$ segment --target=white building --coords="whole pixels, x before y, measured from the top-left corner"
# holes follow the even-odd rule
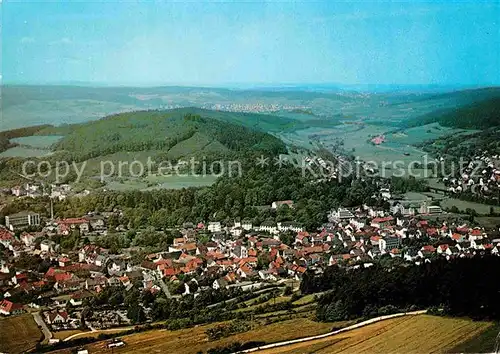
[[[213,233],[222,231],[221,223],[219,222],[209,222],[208,227],[207,226],[208,230],[209,231]]]

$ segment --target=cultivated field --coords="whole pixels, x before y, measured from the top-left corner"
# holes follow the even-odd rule
[[[161,353],[192,354],[201,351],[205,352],[211,348],[226,346],[234,342],[238,342],[242,343],[249,342],[271,343],[283,340],[288,340],[325,333],[331,330],[333,326],[339,327],[339,324],[325,323],[314,322],[308,319],[301,318],[297,319],[260,326],[248,332],[238,334],[212,342],[208,341],[205,330],[213,325],[203,326],[175,331],[161,330],[155,330],[121,337],[126,344],[125,348],[115,348],[113,353],[146,353],[148,354]],[[111,349],[107,349],[104,341],[86,346],[90,353],[111,353]],[[56,353],[70,353],[71,349],[64,351],[59,351]]]
[[[462,200],[453,198],[448,198],[441,201],[440,204],[443,208],[450,208],[456,206],[460,211],[464,211],[469,208],[475,210],[478,214],[483,215],[489,215],[491,206],[486,204],[483,204],[472,202]],[[494,212],[499,213],[500,211],[500,207],[496,206],[493,206]]]
[[[22,353],[34,348],[41,338],[42,334],[33,318],[29,313],[24,315],[5,318],[0,319],[0,352],[11,353]]]
[[[473,338],[492,327],[493,323],[485,322],[476,322],[466,319],[456,319],[430,316],[426,315],[402,317],[380,322],[347,332],[326,338],[258,352],[264,354],[285,353],[289,354],[316,353],[425,353],[443,353],[452,351],[456,346]]]

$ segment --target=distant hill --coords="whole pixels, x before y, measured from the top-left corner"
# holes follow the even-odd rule
[[[198,153],[205,153],[214,156],[224,156],[231,153],[259,152],[269,154],[278,154],[286,151],[286,146],[281,140],[266,132],[248,127],[256,124],[255,120],[265,119],[265,116],[238,113],[218,112],[187,108],[164,111],[144,111],[116,114],[99,120],[86,123],[45,129],[41,134],[61,134],[66,136],[54,146],[55,151],[66,151],[74,160],[81,161],[122,151],[145,151],[152,150],[169,152],[168,157],[172,159],[182,157],[191,156]],[[243,122],[247,126],[230,122]]]
[[[418,126],[437,122],[438,123],[443,126],[465,129],[483,129],[500,126],[500,93],[498,93],[496,97],[491,98],[468,104],[468,105],[452,109],[439,110],[422,116],[408,121],[405,126]]]

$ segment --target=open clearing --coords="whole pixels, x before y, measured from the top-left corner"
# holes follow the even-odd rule
[[[485,204],[476,203],[453,198],[448,198],[441,201],[440,204],[443,208],[450,208],[456,206],[460,211],[464,211],[469,208],[475,210],[478,214],[483,215],[489,215],[491,206],[497,214],[500,212],[500,207],[496,206],[492,206]]]
[[[375,323],[358,329],[321,339],[257,352],[266,354],[277,353],[351,353],[441,353],[450,352],[461,343],[466,342],[491,328],[493,324],[489,322],[475,322],[471,320],[439,317],[424,315],[400,317]]]
[[[49,149],[52,145],[56,143],[63,138],[63,136],[55,135],[35,135],[33,136],[29,136],[17,138],[10,139],[11,142],[16,143],[20,145],[27,146],[37,149]]]
[[[217,180],[217,176],[208,175],[192,176],[177,176],[173,175],[171,176],[158,177],[152,176],[140,179],[132,178],[112,181],[107,184],[106,188],[112,190],[118,191],[139,190],[170,189],[177,189],[193,187],[200,187],[212,185]]]
[[[41,332],[33,318],[30,314],[23,314],[25,315],[4,318],[0,319],[0,332],[1,336],[0,345],[0,352],[13,353],[22,353],[34,348],[42,336]]]

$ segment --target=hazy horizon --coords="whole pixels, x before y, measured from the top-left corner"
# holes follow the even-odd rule
[[[282,2],[250,3],[203,2],[191,3],[86,3],[16,2],[4,1],[2,5],[3,30],[2,77],[4,84],[34,84],[83,83],[98,86],[203,86],[207,87],[332,85],[355,86],[417,85],[471,87],[499,85],[500,35],[498,28],[500,9],[498,2],[463,2],[447,3],[442,1],[393,3],[377,2],[296,3]]]

